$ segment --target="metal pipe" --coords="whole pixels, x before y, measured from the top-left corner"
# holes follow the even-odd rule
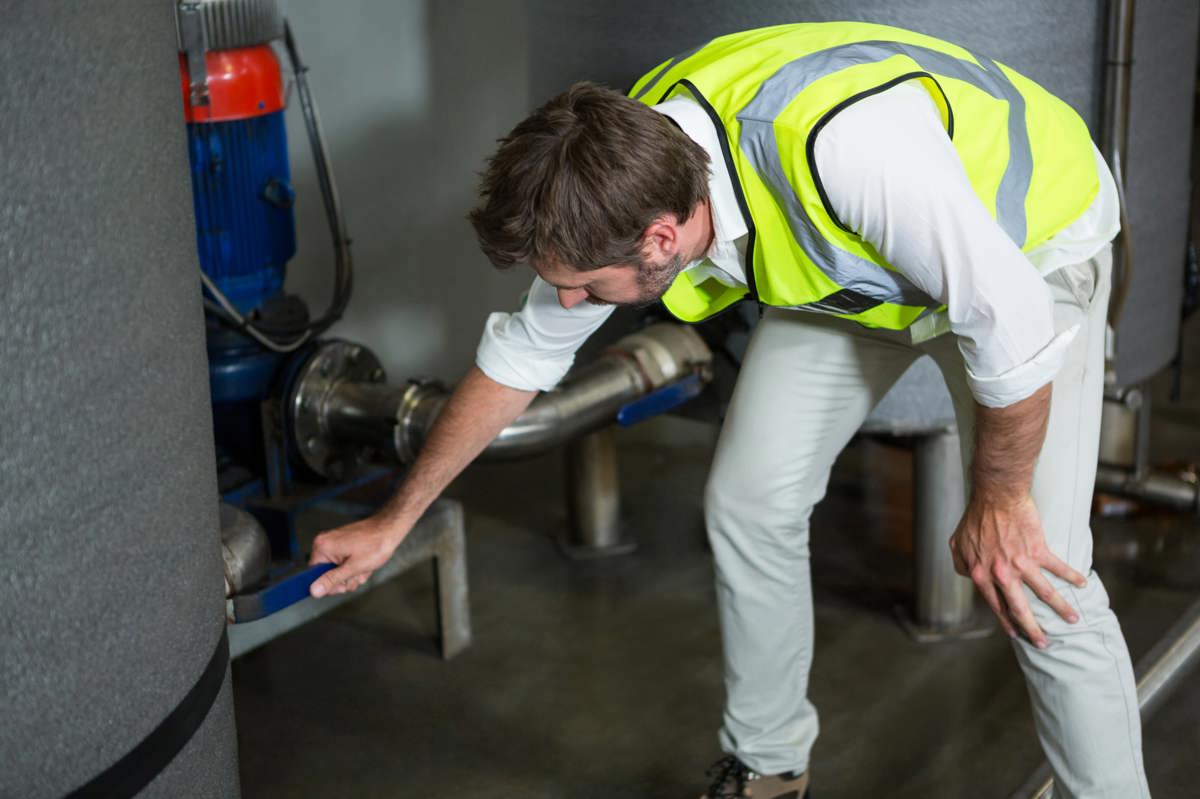
[[[538,396],[526,412],[502,431],[483,453],[483,457],[491,459],[511,459],[537,454],[611,422],[620,407],[650,390],[630,362],[624,358],[607,356],[586,367],[556,390]]]
[[[1101,135],[1101,148],[1111,167],[1118,192],[1121,229],[1114,252],[1114,273],[1113,290],[1110,306],[1109,323],[1116,330],[1132,279],[1133,255],[1125,197],[1125,165],[1127,161],[1132,55],[1133,48],[1134,0],[1110,0],[1108,5],[1104,95]]]
[[[310,467],[324,476],[351,459],[411,463],[447,399],[448,389],[434,382],[413,382],[401,387],[385,386],[377,360],[364,348],[344,342],[327,342],[315,351],[300,371],[286,404],[301,456]],[[535,398],[527,410],[497,436],[480,457],[493,460],[512,459],[538,454],[610,423],[621,406],[698,372],[707,380],[711,366],[711,353],[693,328],[668,323],[654,325],[619,340],[596,360],[570,373],[560,386]]]
[[[240,592],[259,581],[266,576],[270,562],[270,548],[266,534],[259,522],[247,511],[225,503],[220,503],[219,514],[226,597]]]
[[[1118,468],[1102,465],[1097,468],[1096,487],[1100,491],[1148,501],[1178,510],[1200,514],[1200,486],[1174,475],[1149,469],[1140,475]]]
[[[1134,12],[1134,0],[1109,0],[1106,27],[1106,52],[1104,98],[1102,113],[1101,150],[1112,159],[1111,164],[1115,170],[1123,171],[1127,149],[1132,57]]]
[[[1174,625],[1141,661],[1138,670],[1142,675],[1138,682],[1138,695],[1143,719],[1150,717],[1159,709],[1173,690],[1200,662],[1200,599],[1191,605]]]
[[[1141,675],[1137,682],[1138,701],[1142,720],[1146,721],[1158,710],[1169,695],[1200,661],[1200,599],[1192,604],[1151,650],[1140,661],[1136,670]],[[1043,762],[1013,795],[1012,799],[1049,799],[1053,789],[1053,779],[1049,765]]]

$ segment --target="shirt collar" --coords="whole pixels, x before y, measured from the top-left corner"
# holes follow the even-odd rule
[[[706,256],[713,257],[717,252],[729,252],[734,242],[747,235],[748,230],[736,198],[728,169],[715,127],[703,108],[693,100],[685,96],[677,96],[652,107],[657,111],[671,118],[686,135],[702,147],[708,155],[710,164],[709,195],[714,231],[714,242]],[[723,257],[718,265],[728,273],[735,266],[738,271],[732,275],[745,283],[744,266],[739,264],[729,265]]]

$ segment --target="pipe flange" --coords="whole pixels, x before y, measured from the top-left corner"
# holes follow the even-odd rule
[[[447,399],[448,391],[441,382],[431,378],[416,378],[410,379],[402,397],[397,413],[394,441],[394,448],[401,463],[412,463],[424,442],[424,438]]]
[[[291,420],[291,430],[300,459],[313,471],[329,479],[344,479],[361,470],[366,459],[363,451],[353,445],[339,444],[331,434],[326,421],[326,404],[337,386],[344,382],[384,383],[387,376],[378,358],[368,349],[352,342],[331,340],[320,342],[297,372],[286,402],[286,410]]]
[[[193,19],[202,32],[205,51],[223,50],[246,47],[265,43],[284,36],[284,18],[278,0],[179,0],[177,7],[181,20],[178,47],[181,52],[190,50],[182,19]]]
[[[620,352],[634,361],[643,377],[649,384],[648,389],[656,389],[681,378],[691,371],[705,372],[711,367],[712,353],[694,328],[672,323],[658,323],[619,339],[610,349]]]

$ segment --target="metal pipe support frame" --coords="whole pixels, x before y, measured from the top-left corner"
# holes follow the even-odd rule
[[[436,601],[440,654],[445,659],[452,658],[468,647],[471,641],[465,534],[462,507],[456,500],[438,499],[418,521],[388,561],[371,575],[363,587],[354,592],[317,599],[307,597],[259,620],[228,625],[230,656],[236,658],[367,592],[414,566],[432,560],[435,564]]]

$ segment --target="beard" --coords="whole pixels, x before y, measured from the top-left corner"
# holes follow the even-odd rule
[[[643,260],[638,265],[637,282],[639,290],[639,296],[637,300],[628,304],[639,308],[651,305],[658,301],[671,285],[686,264],[681,253],[677,253],[659,265]]]
[[[647,307],[659,301],[678,275],[686,265],[682,255],[678,253],[659,265],[639,258],[632,266],[637,270],[636,281],[638,292],[636,299],[624,302],[617,303],[588,296],[586,302],[593,305],[601,306],[618,305],[622,307],[641,308]]]

